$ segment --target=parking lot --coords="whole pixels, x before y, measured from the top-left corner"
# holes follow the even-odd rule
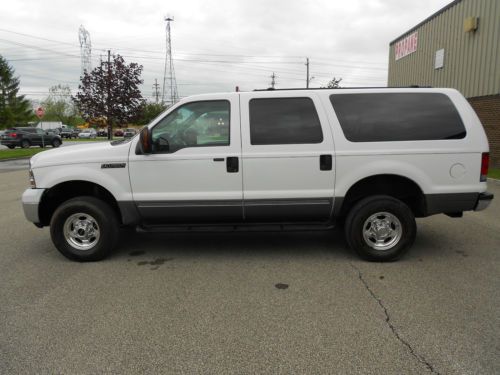
[[[442,215],[418,220],[418,235],[413,249],[399,262],[381,264],[360,261],[347,247],[340,231],[324,232],[277,233],[273,232],[169,234],[124,233],[119,249],[107,260],[96,263],[81,264],[68,261],[57,252],[51,243],[48,228],[38,229],[24,219],[19,198],[28,184],[27,170],[0,172],[0,232],[2,255],[0,262],[0,373],[258,373],[499,374],[500,367],[500,184],[491,181],[488,189],[497,196],[489,210],[478,213],[466,213],[463,219],[453,219]]]

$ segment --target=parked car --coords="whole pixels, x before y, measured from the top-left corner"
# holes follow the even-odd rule
[[[62,140],[60,136],[54,133],[49,133],[39,128],[31,127],[16,127],[5,130],[5,134],[1,136],[1,144],[6,146],[11,149],[14,149],[15,147],[28,148],[32,146],[37,146],[44,147],[49,145],[55,148],[59,147],[62,143]]]
[[[114,132],[114,136],[120,137],[124,135],[124,133],[122,129],[116,129]]]
[[[71,127],[64,127],[66,128],[62,128],[60,134],[61,138],[66,138],[70,139],[73,138],[77,138],[78,134],[77,132],[75,135],[75,129]]]
[[[465,98],[455,89],[408,88],[386,89],[275,90],[201,95],[183,99],[142,130],[139,136],[124,142],[101,143],[75,149],[70,147],[33,156],[30,165],[31,188],[24,192],[22,200],[26,218],[40,227],[49,226],[53,244],[66,257],[80,262],[105,258],[118,242],[121,228],[140,226],[144,232],[185,228],[189,231],[214,227],[231,230],[270,226],[276,229],[330,229],[343,222],[348,245],[364,259],[389,262],[401,256],[410,248],[416,237],[416,218],[442,213],[452,217],[461,217],[464,211],[485,209],[493,199],[487,188],[489,150],[486,135],[476,114]]]
[[[126,138],[131,138],[137,134],[137,130],[133,128],[127,128],[123,133],[123,137]]]
[[[100,128],[97,132],[97,136],[100,137],[106,137],[108,136],[108,132],[106,128]]]
[[[78,135],[79,138],[96,138],[97,134],[95,129],[91,128],[87,129],[83,129]]]
[[[83,129],[75,128],[74,128],[72,132],[73,139],[74,138],[78,138],[78,136],[82,130]]]

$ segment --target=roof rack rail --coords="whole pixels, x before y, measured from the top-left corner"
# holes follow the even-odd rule
[[[255,89],[252,91],[281,91],[314,90],[331,90],[333,89],[338,90],[361,89],[390,89],[413,88],[432,88],[432,86],[431,86],[408,85],[410,86],[391,86],[369,87],[350,87],[328,88],[286,88],[278,89],[274,88],[260,89]]]

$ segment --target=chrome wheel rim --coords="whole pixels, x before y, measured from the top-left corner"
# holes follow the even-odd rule
[[[379,251],[384,251],[389,250],[398,244],[401,239],[403,232],[400,220],[393,214],[386,212],[379,212],[372,215],[365,220],[363,227],[363,238],[366,244],[372,248]]]
[[[66,219],[63,229],[65,238],[68,244],[74,248],[85,251],[92,249],[98,243],[100,236],[100,231],[98,223],[91,215],[84,213],[75,213]]]

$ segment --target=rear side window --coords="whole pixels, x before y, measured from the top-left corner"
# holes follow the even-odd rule
[[[320,121],[313,102],[310,98],[264,98],[262,99],[252,99],[249,104],[250,116],[250,136],[252,145],[300,144],[319,143],[323,142],[323,136]]]
[[[330,100],[336,113],[345,136],[350,142],[414,141],[426,140],[462,139],[467,134],[464,125],[454,105],[446,95],[438,93],[369,93],[367,94],[335,94],[330,96]]]

